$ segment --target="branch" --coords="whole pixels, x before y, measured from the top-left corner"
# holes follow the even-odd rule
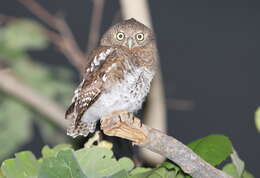
[[[8,16],[0,14],[0,26],[2,24],[16,20],[16,18],[11,16]]]
[[[43,96],[39,95],[36,91],[22,83],[11,71],[6,69],[2,70],[4,69],[0,70],[0,90],[17,98],[30,106],[35,109],[42,114],[46,116],[50,119],[55,123],[64,128],[68,127],[67,126],[66,120],[64,120],[64,114],[65,112],[63,108],[62,108],[57,104]]]
[[[110,116],[102,118],[101,125],[103,132],[107,135],[111,136],[115,136],[127,139],[133,141],[133,143],[141,147],[142,147],[166,157],[180,166],[184,172],[188,174],[194,178],[207,178],[211,177],[222,178],[231,178],[230,176],[212,166],[205,161],[196,154],[189,148],[174,138],[169,136],[162,132],[156,129],[147,126],[141,123],[139,119],[133,116],[129,117],[123,117],[125,116],[129,116],[129,114],[124,115],[120,115],[119,117]]]
[[[27,8],[36,16],[51,27],[59,32],[59,34],[46,29],[45,30],[49,35],[48,34],[49,38],[51,36],[50,40],[57,46],[64,55],[68,58],[72,65],[74,65],[82,74],[86,63],[86,58],[78,46],[72,33],[68,25],[64,19],[50,14],[50,13],[34,0],[17,0],[21,3]],[[56,34],[54,39],[53,34]],[[49,34],[51,33],[52,35]]]
[[[98,42],[101,23],[102,22],[102,18],[103,10],[105,2],[104,0],[92,0],[93,4],[93,8],[91,17],[90,32],[89,30],[88,42],[86,50],[86,54],[88,54],[90,50],[91,50],[95,47],[96,47]]]

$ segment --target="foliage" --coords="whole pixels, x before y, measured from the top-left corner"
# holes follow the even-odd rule
[[[22,20],[12,21],[5,26],[6,27],[1,30],[2,35],[2,39],[4,46],[7,50],[12,50],[21,51],[29,49],[42,49],[46,47],[48,45],[48,41],[42,33],[40,25],[36,22],[28,19],[20,19]]]
[[[232,145],[230,140],[226,137],[222,135],[209,135],[209,136],[199,139],[193,142],[188,145],[191,149],[201,157],[212,165],[214,166],[219,165],[222,161],[226,160],[232,151]]]
[[[12,21],[3,26],[0,26],[0,64],[3,63],[13,71],[19,80],[37,91],[42,95],[56,101],[62,106],[68,105],[70,101],[72,92],[74,87],[72,81],[72,73],[66,68],[58,66],[49,66],[36,60],[33,60],[28,53],[28,51],[35,50],[44,50],[48,45],[48,40],[43,32],[40,24],[28,19],[21,19]],[[45,142],[52,144],[61,143],[65,141],[65,136],[57,131],[57,127],[50,122],[43,116],[36,112],[20,101],[0,91],[1,98],[0,105],[0,127],[4,127],[0,129],[0,143],[4,143],[0,150],[0,160],[12,153],[20,146],[24,144],[30,140],[32,122],[37,123]],[[51,139],[55,136],[56,139]]]
[[[46,146],[42,148],[42,157],[37,160],[31,152],[26,151],[15,154],[15,158],[5,160],[1,166],[0,173],[2,172],[2,177],[0,174],[0,178],[26,178],[26,177],[35,178],[110,178],[190,178],[190,176],[185,174],[178,166],[171,162],[167,161],[155,168],[134,168],[134,164],[133,161],[125,157],[118,159],[115,158],[109,144],[98,144],[98,146],[87,144],[89,146],[76,151],[72,149],[70,145],[59,145],[53,148]],[[197,140],[191,143],[190,147],[199,153],[203,153],[203,157],[211,161],[220,163],[220,159],[215,156],[218,151],[220,157],[225,158],[227,151],[223,151],[223,148],[213,146],[218,143],[223,146],[229,151],[232,147],[227,140],[228,140],[225,136],[219,135],[211,135]],[[251,174],[244,169],[244,165],[234,150],[231,155],[232,163],[226,164],[223,168],[224,171],[236,178],[254,178]],[[204,150],[211,147],[215,149],[209,149],[206,153]],[[203,142],[202,146],[198,146],[198,142]]]
[[[255,115],[255,122],[257,130],[260,132],[260,107],[256,110]]]
[[[15,150],[19,145],[23,143],[30,138],[31,135],[30,130],[31,125],[30,124],[30,112],[22,105],[10,99],[10,100],[3,98],[3,101],[1,101],[0,106],[0,141],[1,145],[0,154],[0,159],[3,159],[5,155],[6,156],[11,152],[15,151]],[[19,117],[17,117],[17,113],[19,113]]]

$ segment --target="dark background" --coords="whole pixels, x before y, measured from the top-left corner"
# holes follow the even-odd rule
[[[260,173],[259,161],[260,149],[260,133],[257,133],[254,122],[254,112],[260,104],[260,67],[260,52],[259,48],[260,42],[260,1],[234,0],[202,1],[169,0],[165,1],[149,0],[154,26],[157,38],[167,99],[175,98],[193,100],[195,108],[190,111],[179,111],[168,107],[168,129],[169,133],[185,143],[212,133],[219,133],[228,136],[241,157],[246,163],[247,169],[257,177]],[[39,0],[40,3],[52,12],[63,11],[79,42],[83,49],[87,39],[92,5],[90,0]],[[33,17],[30,12],[15,0],[0,0],[0,14],[22,17]],[[110,26],[115,15],[119,10],[118,1],[106,1],[101,33]],[[52,48],[47,52],[35,54],[40,59],[47,62],[51,65],[69,65],[58,52]],[[35,150],[39,150],[40,144],[33,144]],[[34,143],[39,143],[37,137]],[[30,144],[27,149],[33,149]]]

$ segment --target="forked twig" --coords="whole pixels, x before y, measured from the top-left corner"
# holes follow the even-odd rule
[[[43,30],[47,33],[51,40],[60,50],[69,60],[82,74],[86,63],[86,57],[82,52],[78,46],[72,33],[69,27],[63,18],[52,15],[50,13],[34,0],[17,0],[20,2],[27,8],[36,16],[51,27],[52,28],[58,31],[60,33],[53,32],[49,30],[45,29]]]

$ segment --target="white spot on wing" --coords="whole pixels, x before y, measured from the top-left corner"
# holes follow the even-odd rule
[[[106,60],[106,58],[107,58],[109,54],[110,54],[115,50],[112,48],[107,49],[106,51],[102,52],[97,56],[95,56],[91,64],[90,63],[90,68],[88,68],[87,67],[86,72],[93,72],[95,67],[99,66],[101,61]]]
[[[102,77],[102,80],[105,82],[107,78],[106,74],[105,73]]]
[[[95,55],[95,57],[93,61],[94,65],[97,66],[100,64],[100,59],[99,61]]]

